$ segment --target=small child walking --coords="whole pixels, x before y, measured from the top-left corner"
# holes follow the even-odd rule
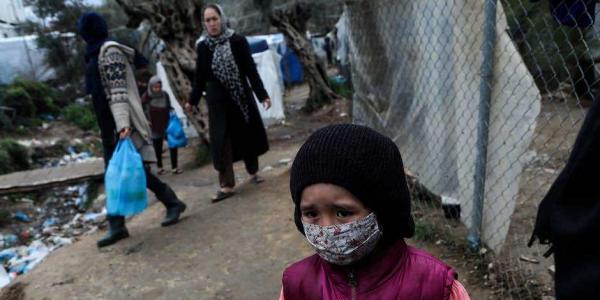
[[[465,289],[457,280],[458,275],[450,266],[422,250],[407,245],[404,240],[414,235],[414,223],[411,213],[410,197],[404,173],[404,168],[399,150],[392,140],[366,127],[349,124],[328,126],[315,132],[299,150],[291,169],[290,188],[295,207],[294,218],[297,227],[317,253],[293,264],[284,271],[280,300],[312,299],[376,299],[380,300],[397,299],[466,300],[470,299]]]
[[[163,142],[167,138],[166,131],[169,124],[170,112],[174,110],[171,105],[169,96],[166,92],[162,90],[162,83],[160,78],[155,75],[149,80],[147,92],[142,96],[142,100],[145,112],[151,126],[153,144],[156,154],[157,159],[158,175],[164,175],[166,172],[163,168],[162,158]],[[172,171],[173,174],[178,174],[182,173],[182,170],[178,168],[178,148],[169,148]]]

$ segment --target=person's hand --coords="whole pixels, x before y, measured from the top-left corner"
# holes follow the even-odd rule
[[[265,110],[269,110],[271,108],[272,104],[271,100],[272,99],[268,98],[264,100],[263,103],[262,103]]]
[[[193,110],[193,106],[188,102],[185,103],[185,108],[188,112],[192,112]]]
[[[124,139],[130,136],[131,134],[131,128],[127,127],[126,127],[122,129],[119,134],[120,139]]]

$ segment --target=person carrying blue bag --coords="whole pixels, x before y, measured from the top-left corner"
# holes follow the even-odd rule
[[[167,139],[171,162],[172,174],[181,174],[182,170],[178,168],[178,148],[187,146],[187,137],[185,137],[181,123],[175,114],[172,108],[169,95],[162,89],[162,83],[160,78],[155,75],[149,80],[147,90],[142,97],[144,111],[149,121],[152,132],[152,139],[154,148],[157,158],[158,175],[166,174],[162,163],[162,156],[164,140]]]
[[[151,130],[147,119],[144,114],[133,70],[147,65],[147,60],[131,48],[109,40],[107,24],[103,17],[93,12],[87,12],[80,18],[77,25],[79,34],[86,42],[86,92],[91,95],[94,109],[100,129],[104,151],[104,159],[107,166],[107,196],[109,233],[96,243],[98,247],[108,246],[130,236],[125,225],[125,215],[138,213],[145,208],[146,197],[140,194],[142,183],[155,194],[157,199],[166,207],[166,216],[161,225],[169,226],[178,222],[181,213],[185,212],[186,206],[169,186],[160,180],[150,172],[149,164],[157,161],[151,141]],[[122,161],[123,157],[132,157],[133,149],[139,154],[131,168]],[[113,186],[117,179],[124,181],[133,180],[132,187]],[[126,197],[120,197],[121,192],[132,193]],[[140,161],[141,159],[144,176],[141,176]],[[115,152],[117,141],[121,143]],[[109,175],[113,173],[118,174],[116,178]]]

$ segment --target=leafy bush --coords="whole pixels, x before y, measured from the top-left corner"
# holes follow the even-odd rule
[[[27,149],[23,146],[17,143],[11,139],[2,139],[0,142],[0,159],[3,163],[0,166],[0,174],[4,174],[24,170],[30,169],[30,160],[29,155]]]
[[[7,87],[4,93],[4,104],[7,106],[16,110],[16,115],[21,118],[31,118],[35,117],[36,113],[36,108],[31,96],[23,87],[11,85]]]
[[[13,130],[14,127],[12,121],[9,116],[8,117],[5,113],[0,110],[0,131],[9,131]]]
[[[16,87],[20,87],[29,94],[31,100],[35,106],[38,115],[42,114],[46,114],[55,115],[59,113],[59,109],[56,104],[57,98],[59,97],[57,91],[49,86],[41,82],[16,78],[10,86]]]
[[[36,118],[43,115],[55,116],[59,111],[59,107],[55,104],[58,97],[58,93],[46,84],[39,82],[17,78],[10,85],[6,86],[0,87],[0,105],[14,109],[15,115],[10,117],[4,112],[0,112],[0,129],[9,130],[18,125],[23,125],[27,126],[38,125],[42,122]]]
[[[0,86],[0,131],[10,131],[14,129],[13,123],[11,118],[12,116],[12,110],[11,108],[7,108],[4,102],[5,92],[5,88]]]
[[[65,120],[74,124],[84,130],[98,130],[97,121],[93,111],[90,105],[83,105],[75,103],[69,105],[62,110],[62,114]]]

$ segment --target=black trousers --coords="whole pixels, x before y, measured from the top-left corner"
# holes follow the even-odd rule
[[[162,160],[163,142],[166,138],[155,138],[157,139],[153,139],[153,144],[155,151],[157,159],[157,164],[158,168],[163,168]],[[169,148],[170,157],[171,163],[171,168],[175,170],[178,166],[178,149],[176,148]]]
[[[146,178],[147,188],[153,192],[157,198],[166,208],[170,208],[177,205],[179,201],[176,195],[169,185],[166,184],[153,174],[152,174],[150,170],[150,166],[146,164],[144,167],[145,171]]]
[[[167,209],[176,206],[180,201],[170,186],[158,179],[155,175],[151,173],[149,164],[145,164],[144,167],[145,171],[146,183],[147,188],[154,193],[156,197]],[[119,139],[114,137],[110,140],[107,136],[103,136],[102,140],[103,144],[104,152],[105,166],[108,166],[108,162],[109,162],[116,147],[116,140]],[[123,216],[113,216],[111,217],[124,218]]]
[[[105,165],[105,170],[108,166],[108,164],[116,148],[116,140],[118,140],[118,137],[116,137],[114,132],[107,133],[103,131],[101,131],[101,136],[104,156],[103,157]]]
[[[224,170],[219,171],[219,181],[221,187],[233,188],[235,185],[235,176],[233,168],[233,152],[231,138],[226,136],[222,154],[224,166]],[[249,174],[256,174],[258,170],[259,166],[258,156],[252,156],[250,157],[244,158],[244,161],[246,169]]]
[[[146,164],[144,167],[145,171],[147,188],[151,190],[155,195],[160,202],[168,209],[177,206],[180,201],[170,186],[163,182],[150,172],[150,166]],[[125,216],[110,215],[109,218],[120,221],[124,222]]]

